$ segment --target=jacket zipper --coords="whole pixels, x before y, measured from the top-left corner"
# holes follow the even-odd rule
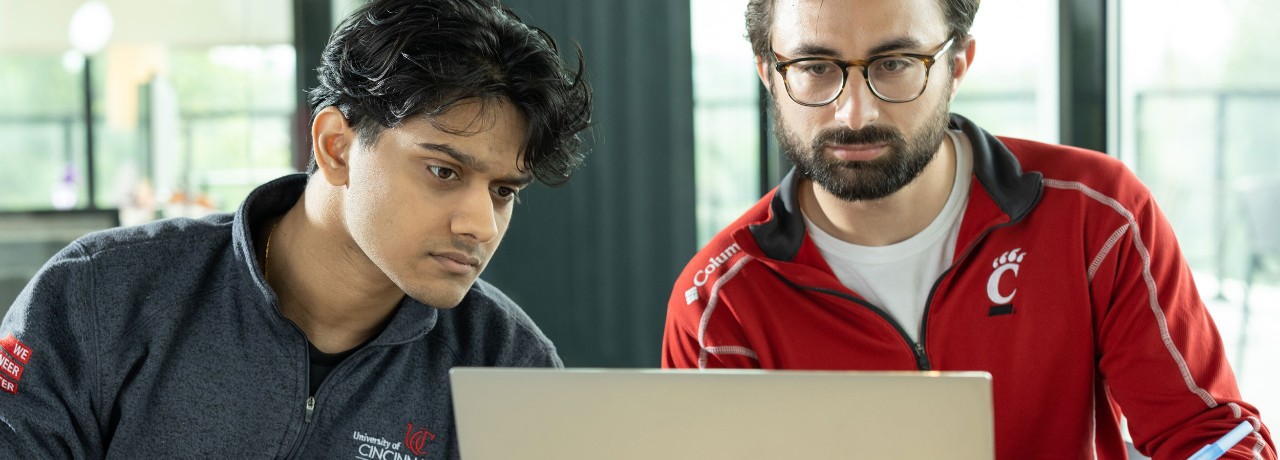
[[[302,423],[293,441],[284,458],[295,458],[298,452],[303,444],[303,440],[307,438],[311,427],[311,423],[316,404],[314,395],[308,395],[304,402]],[[305,372],[306,378],[304,381],[305,388],[309,388],[310,373],[308,368]],[[305,355],[309,361],[309,355]],[[317,389],[317,395],[320,389]],[[303,336],[305,342],[305,334]]]
[[[937,290],[943,280],[962,262],[969,257],[978,244],[986,238],[989,234],[995,230],[1012,225],[1020,221],[1020,219],[996,225],[987,228],[970,242],[966,249],[961,253],[959,258],[955,259],[950,265],[935,281],[927,297],[921,321],[919,333],[920,341],[918,345],[918,353],[927,360],[925,344],[927,325],[930,310]]]
[[[872,311],[892,325],[911,350],[915,358],[917,369],[923,371],[932,370],[932,366],[927,354],[926,341],[926,334],[929,312],[936,292],[941,283],[960,263],[966,259],[981,241],[994,230],[1011,225],[1017,222],[1012,221],[989,227],[972,240],[961,254],[934,282],[927,297],[919,328],[919,341],[913,341],[902,326],[884,310],[876,306],[838,291],[818,287],[798,285],[774,270],[774,274],[793,287],[827,294],[848,300]]]
[[[917,370],[930,370],[931,366],[922,342],[918,343],[912,340],[903,327],[883,309],[859,299],[838,291],[819,287],[799,285],[784,277],[779,272],[774,271],[775,276],[794,288],[808,290],[838,297],[850,301],[875,313],[891,325],[903,340],[915,358]]]
[[[918,370],[926,371],[932,369],[931,363],[925,351],[924,338],[922,334],[919,341],[913,341],[903,327],[883,309],[858,299],[844,295],[843,293],[833,292],[818,288],[808,288],[808,289],[831,293],[842,297],[871,310],[892,325],[908,346],[914,356]]]
[[[321,383],[319,388],[316,391],[316,395],[311,395],[304,401],[304,411],[303,424],[297,437],[285,458],[294,458],[308,436],[312,427],[311,423],[317,404],[317,395],[321,394],[329,383],[330,379],[326,377],[326,381]],[[338,372],[348,366],[350,361],[357,356],[365,352],[373,345],[365,345],[362,349],[358,350],[350,356],[345,359],[328,374],[330,378],[340,373]],[[309,384],[310,375],[308,372],[308,388]]]

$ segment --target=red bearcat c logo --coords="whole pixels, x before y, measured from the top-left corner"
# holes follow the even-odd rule
[[[434,440],[436,436],[424,428],[419,428],[416,432],[411,422],[408,425],[404,442],[406,447],[414,454],[421,457],[425,457],[427,453],[426,446],[427,443]]]

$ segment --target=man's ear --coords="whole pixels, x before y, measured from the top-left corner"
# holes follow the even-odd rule
[[[355,139],[355,133],[340,110],[332,105],[321,110],[312,122],[311,131],[314,158],[319,172],[332,186],[343,186],[347,184],[349,172],[348,166],[349,154]]]
[[[773,69],[769,61],[765,59],[762,55],[756,55],[755,58],[758,76],[767,90],[772,90],[771,81],[771,77],[773,73]]]
[[[967,36],[962,44],[964,48],[964,53],[957,53],[952,60],[953,67],[950,98],[953,102],[958,90],[961,82],[966,75],[973,62],[976,46],[976,42],[975,38],[971,36]]]

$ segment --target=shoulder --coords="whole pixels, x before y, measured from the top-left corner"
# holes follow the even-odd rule
[[[158,311],[173,311],[173,305],[185,305],[181,300],[208,293],[216,286],[229,284],[220,281],[230,253],[230,216],[218,215],[199,220],[185,219],[167,220],[139,226],[110,229],[89,234],[76,240],[48,261],[32,280],[15,306],[28,312],[33,320],[40,315],[65,315],[106,330],[122,330]]]
[[[168,219],[137,226],[109,229],[91,233],[74,242],[83,249],[87,255],[96,259],[117,259],[133,260],[161,255],[156,253],[187,252],[225,240],[229,241],[231,237],[232,218],[231,214],[216,214],[200,219],[179,218]]]
[[[95,349],[99,354],[123,340],[130,340],[132,327],[156,317],[158,313],[175,313],[185,304],[176,301],[207,292],[209,266],[223,259],[206,248],[230,237],[230,231],[215,231],[228,216],[216,216],[200,220],[170,220],[139,226],[110,229],[89,234],[74,241],[47,262],[31,280],[16,300],[5,319],[4,329],[22,332],[35,341],[46,340],[61,347],[68,342]]]
[[[77,239],[50,259],[35,279],[68,271],[81,272],[76,274],[91,276],[93,281],[103,286],[124,287],[136,281],[146,281],[151,274],[162,272],[166,274],[165,281],[170,283],[197,265],[218,259],[212,252],[229,244],[231,237],[231,216],[220,214],[198,220],[188,219],[171,219],[138,226],[121,227],[93,232]]]
[[[223,271],[217,268],[234,266],[234,262],[228,259],[232,253],[232,217],[228,214],[219,214],[200,219],[168,219],[140,226],[112,229],[88,235],[75,242],[84,252],[93,277],[102,286],[111,286],[112,295],[135,296],[156,299],[183,295],[212,281],[210,276]]]
[[[721,267],[739,260],[746,255],[746,249],[756,252],[757,246],[752,239],[751,227],[776,219],[770,208],[779,192],[776,188],[768,193],[743,214],[721,230],[691,258],[682,271],[676,283],[676,287],[703,286],[722,276],[724,271]]]
[[[733,275],[730,270],[741,261],[750,257],[744,249],[743,244],[731,236],[726,235],[712,240],[698,252],[685,268],[676,283],[677,288],[708,287],[717,283],[727,282]]]
[[[1069,146],[1049,144],[1021,139],[1000,137],[1000,139],[1018,159],[1024,170],[1042,173],[1046,191],[1064,191],[1085,201],[1131,208],[1146,205],[1151,199],[1149,190],[1121,160],[1101,152]]]
[[[1055,173],[1085,175],[1090,172],[1100,172],[1106,174],[1113,174],[1128,170],[1121,161],[1102,152],[1076,147],[1008,137],[997,138],[1014,154],[1025,169],[1039,171],[1047,169]]]
[[[774,188],[743,214],[717,234],[693,256],[675,280],[668,302],[668,318],[680,319],[699,315],[710,299],[723,293],[730,281],[734,280],[745,265],[755,258],[760,251],[752,232],[752,227],[776,219],[771,208],[778,196],[778,189]]]
[[[733,297],[733,291],[752,284],[740,275],[755,258],[748,250],[754,250],[755,246],[751,241],[739,241],[728,234],[714,239],[700,250],[675,281],[669,298],[667,315],[669,326],[676,325],[691,332],[698,329],[705,316],[714,311],[721,298]],[[741,234],[749,235],[749,231],[742,229]]]

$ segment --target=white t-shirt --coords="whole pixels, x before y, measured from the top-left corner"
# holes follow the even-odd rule
[[[947,201],[942,210],[924,230],[904,241],[886,246],[862,246],[841,240],[823,231],[806,216],[805,221],[810,236],[842,284],[861,295],[869,302],[882,308],[898,322],[914,341],[918,341],[920,326],[929,292],[940,274],[951,265],[962,217],[968,200],[972,174],[972,154],[967,137],[958,131],[947,131],[955,147],[956,163],[954,183]]]

